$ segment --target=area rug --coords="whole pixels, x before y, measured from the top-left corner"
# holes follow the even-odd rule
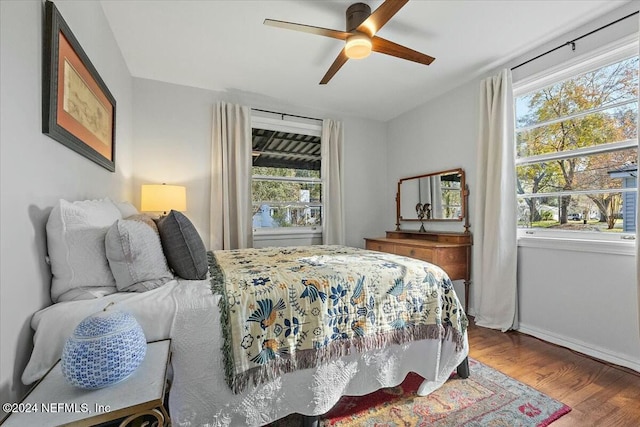
[[[519,426],[546,426],[571,411],[570,407],[506,375],[470,358],[470,367],[471,373],[468,379],[461,379],[454,374],[441,388],[427,396],[421,397],[415,393],[422,381],[421,377],[411,372],[400,386],[379,390],[371,394],[357,397],[344,396],[331,411],[322,417],[320,426],[351,427],[411,427],[434,426],[446,427],[473,426],[481,427],[494,426],[514,427]],[[300,426],[300,416],[289,416],[270,425],[274,427]]]

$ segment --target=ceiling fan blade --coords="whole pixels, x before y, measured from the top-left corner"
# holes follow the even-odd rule
[[[335,30],[301,24],[275,20],[269,19],[265,19],[263,24],[275,27],[293,30],[318,35],[329,37],[342,40],[346,40],[347,37],[351,35],[351,33]]]
[[[379,7],[363,22],[355,30],[368,34],[371,38],[374,35],[392,18],[409,0],[387,0]]]
[[[327,84],[331,79],[343,65],[347,62],[348,58],[345,53],[345,49],[343,48],[334,61],[325,75],[322,79],[319,84],[322,85]]]
[[[426,65],[430,65],[435,59],[434,57],[427,55],[403,46],[377,36],[372,37],[372,50],[376,52],[423,64]]]

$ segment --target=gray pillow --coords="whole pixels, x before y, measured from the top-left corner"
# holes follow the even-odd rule
[[[157,288],[172,280],[173,276],[168,267],[166,259],[163,253],[159,235],[157,231],[147,222],[140,218],[119,220],[110,227],[106,234],[105,241],[106,254],[111,270],[116,282],[116,286],[119,291],[143,292]]]
[[[206,278],[208,269],[206,250],[203,242],[197,231],[189,219],[180,212],[172,210],[169,214],[158,221],[157,224],[165,256],[169,265],[177,275],[184,279],[191,280],[201,280]]]

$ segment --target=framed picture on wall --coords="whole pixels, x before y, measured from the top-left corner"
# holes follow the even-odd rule
[[[115,135],[116,101],[53,2],[45,1],[45,19],[43,33],[43,92],[42,113],[43,133],[47,135],[112,172],[115,172]]]

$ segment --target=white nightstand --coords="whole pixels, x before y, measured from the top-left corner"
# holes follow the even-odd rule
[[[109,421],[125,418],[119,426],[125,426],[134,420],[144,415],[154,417],[160,427],[170,425],[170,420],[163,403],[165,391],[168,364],[170,360],[170,348],[171,340],[164,340],[149,343],[145,359],[132,376],[117,384],[97,390],[85,390],[69,385],[63,377],[59,360],[31,390],[20,403],[14,404],[15,408],[0,424],[4,427],[91,426]]]

